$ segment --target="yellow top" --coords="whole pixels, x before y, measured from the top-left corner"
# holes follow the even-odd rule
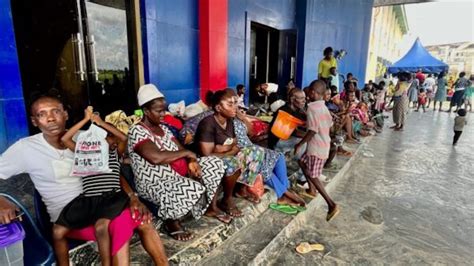
[[[388,86],[388,90],[387,92],[388,96],[393,96],[395,91],[395,87],[394,85],[390,85]]]
[[[407,92],[409,88],[410,85],[411,87],[411,81],[410,83],[405,81],[399,81],[395,89],[394,96],[401,96]],[[398,86],[398,90],[397,88]]]
[[[324,78],[328,78],[331,74],[330,75],[330,70],[332,67],[336,67],[337,69],[337,62],[335,58],[333,56],[329,61],[325,59],[322,59],[319,64],[318,70],[318,74],[319,74]]]

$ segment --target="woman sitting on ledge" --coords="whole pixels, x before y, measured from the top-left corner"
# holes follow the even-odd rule
[[[233,200],[232,195],[236,182],[249,186],[253,185],[258,174],[262,174],[265,183],[276,191],[279,203],[297,205],[305,205],[304,201],[295,194],[287,190],[289,185],[286,164],[284,156],[280,153],[258,146],[252,143],[247,136],[247,127],[241,120],[246,121],[245,115],[237,111],[238,103],[238,97],[232,89],[225,89],[214,93],[211,102],[214,113],[203,119],[199,124],[196,134],[196,143],[198,144],[200,154],[204,156],[216,156],[221,158],[226,166],[225,179],[229,181],[224,187],[224,197],[221,204],[221,208],[234,217],[242,216],[241,212],[236,206]],[[258,202],[258,199],[250,196],[246,191],[245,187],[238,193],[252,202]],[[236,116],[241,119],[235,119]]]
[[[174,239],[184,241],[192,239],[193,235],[182,226],[179,219],[190,213],[195,219],[199,219],[203,214],[214,217],[226,223],[230,222],[231,218],[216,207],[216,193],[224,173],[223,161],[213,156],[197,158],[193,152],[184,149],[162,122],[166,107],[164,96],[154,85],[148,84],[141,87],[138,93],[138,103],[143,108],[144,116],[140,123],[130,128],[128,147],[135,177],[136,188],[139,195],[157,205],[158,209],[157,216],[165,222],[165,228]]]

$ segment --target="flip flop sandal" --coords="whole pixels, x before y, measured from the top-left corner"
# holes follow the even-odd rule
[[[174,231],[172,232],[167,230],[167,234],[175,240],[179,241],[183,241],[184,242],[192,240],[195,237],[191,234],[189,238],[185,240],[179,239],[178,240],[178,235],[180,234],[189,233],[188,231],[184,230],[180,230]]]
[[[232,216],[224,212],[222,212],[213,217],[214,218],[215,218],[225,224],[230,224],[232,221]]]
[[[302,242],[296,247],[296,251],[300,254],[304,254],[308,253],[312,251],[324,251],[325,247],[323,245],[319,244],[310,244],[307,242]]]
[[[221,206],[219,206],[221,210],[222,210],[227,214],[234,218],[239,218],[244,216],[244,215],[241,210],[240,210],[236,207],[228,208],[224,208]],[[241,213],[239,214],[235,213],[235,211],[237,211]]]
[[[298,193],[302,196],[312,199],[316,198],[317,194],[316,195],[312,195],[308,193],[305,191],[303,192]]]
[[[326,218],[327,222],[329,222],[335,218],[340,212],[340,208],[336,205],[336,206],[333,210],[332,212],[328,213],[327,217]]]
[[[293,215],[297,214],[298,212],[296,209],[291,206],[287,205],[283,205],[275,203],[268,204],[270,209],[284,213],[284,214]]]

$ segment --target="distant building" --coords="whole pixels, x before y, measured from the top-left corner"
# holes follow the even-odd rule
[[[449,72],[454,75],[457,75],[459,72],[464,71],[468,74],[474,74],[474,42],[462,42],[460,43],[454,43],[450,44],[436,45],[426,46],[426,49],[435,57],[441,60],[449,65]]]
[[[369,43],[369,51],[367,68],[366,73],[366,81],[370,80],[379,81],[383,76],[386,71],[386,67],[392,64],[402,56],[400,44],[402,43],[402,40],[408,31],[408,25],[404,5],[394,5],[390,6],[373,7],[370,38]]]

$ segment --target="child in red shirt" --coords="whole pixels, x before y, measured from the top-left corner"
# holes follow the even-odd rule
[[[418,95],[418,106],[416,110],[414,111],[418,112],[420,108],[421,106],[424,112],[426,112],[425,107],[427,100],[427,95],[424,89],[422,87]]]

